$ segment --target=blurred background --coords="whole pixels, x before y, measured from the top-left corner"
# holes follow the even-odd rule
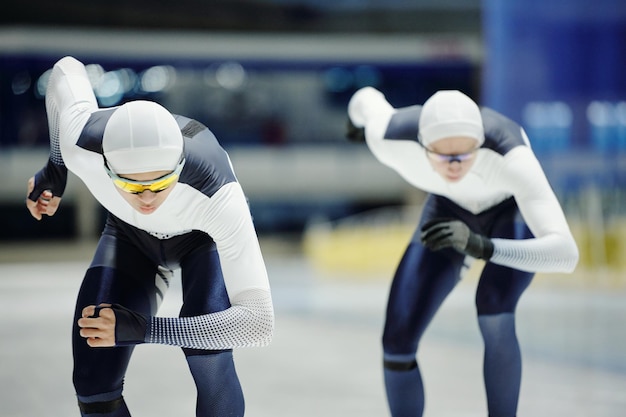
[[[422,102],[438,89],[459,89],[481,103],[501,111],[526,127],[534,148],[564,206],[581,244],[583,265],[624,268],[626,137],[626,60],[623,53],[626,36],[626,6],[615,0],[600,0],[592,6],[583,1],[422,0],[418,1],[331,1],[284,0],[145,2],[89,3],[67,0],[56,6],[40,1],[26,3],[9,0],[13,10],[0,16],[0,172],[7,183],[0,197],[0,240],[64,239],[93,238],[99,234],[102,215],[76,182],[71,182],[58,215],[41,223],[31,222],[22,205],[24,181],[43,164],[49,144],[43,96],[50,67],[62,56],[73,55],[86,64],[102,108],[141,98],[158,101],[173,112],[196,118],[211,129],[231,155],[239,177],[250,198],[259,233],[301,235],[313,221],[334,220],[373,209],[419,203],[422,196],[371,157],[365,147],[345,143],[346,103],[355,90],[368,84],[381,90],[396,108]]]
[[[0,19],[0,179],[0,270],[20,280],[0,279],[5,296],[15,304],[15,288],[24,289],[22,306],[30,305],[29,288],[45,262],[47,273],[66,285],[78,285],[82,272],[63,281],[64,271],[88,263],[105,215],[78,179],[71,177],[60,209],[54,217],[35,222],[24,207],[26,180],[46,163],[49,146],[43,93],[51,66],[60,58],[71,54],[86,64],[100,105],[105,108],[140,98],[158,101],[172,112],[195,118],[210,128],[228,151],[246,193],[274,282],[278,308],[297,329],[303,316],[320,324],[318,336],[345,334],[335,328],[337,316],[366,328],[363,334],[374,351],[372,401],[380,407],[357,409],[346,403],[342,415],[367,415],[364,410],[385,411],[378,371],[377,345],[388,281],[416,222],[424,195],[374,159],[364,145],[348,144],[344,137],[347,101],[356,90],[367,85],[379,88],[396,108],[422,102],[438,89],[458,89],[522,124],[566,213],[582,254],[575,274],[539,276],[520,308],[522,343],[535,359],[560,367],[552,388],[585,379],[587,385],[574,385],[580,400],[568,410],[570,390],[551,405],[566,415],[611,415],[626,406],[626,344],[623,325],[626,314],[626,47],[626,3],[622,0],[333,0],[97,1],[64,0],[59,2],[6,0]],[[437,353],[460,346],[475,350],[480,343],[474,323],[458,322],[460,316],[470,315],[476,274],[471,274],[459,290],[465,301],[457,305],[454,297],[432,332]],[[530,401],[523,406],[539,415],[550,405]],[[457,415],[443,407],[439,415]],[[4,372],[7,382],[16,375]]]

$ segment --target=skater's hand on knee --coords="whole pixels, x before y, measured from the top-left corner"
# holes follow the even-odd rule
[[[85,338],[89,347],[110,347],[115,346],[115,328],[116,320],[115,315],[109,304],[101,304],[97,306],[93,305],[85,307],[82,312],[82,317],[77,321],[80,328],[80,336]]]
[[[478,259],[489,260],[493,254],[494,248],[493,242],[487,237],[474,232],[464,223],[459,220],[443,218],[437,218],[429,221],[423,225],[421,233],[421,240],[424,246],[433,251],[436,251],[447,248],[452,248],[461,253],[466,254]]]
[[[88,346],[95,347],[102,347],[123,346],[144,343],[146,338],[146,333],[149,317],[133,311],[118,304],[99,304],[98,306],[92,305],[85,307],[82,312],[82,318],[77,321],[80,328],[80,335],[87,339]]]

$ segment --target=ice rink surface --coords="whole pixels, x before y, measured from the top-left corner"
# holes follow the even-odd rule
[[[389,280],[385,276],[364,278],[320,273],[298,251],[264,250],[273,290],[276,313],[275,341],[268,347],[236,350],[235,360],[246,397],[247,417],[312,416],[371,417],[388,416],[382,379],[380,338]],[[621,286],[606,288],[544,284],[536,280],[550,280],[548,276],[538,277],[521,299],[518,311],[518,333],[524,357],[519,417],[620,417],[626,414],[626,291]],[[71,381],[70,329],[75,296],[91,254],[91,244],[63,245],[52,243],[21,248],[17,245],[0,245],[0,400],[2,417],[79,416]],[[426,334],[418,354],[427,392],[425,417],[487,417],[482,380],[482,347],[473,307],[475,283],[470,279],[460,283],[445,303]],[[195,390],[181,350],[169,346],[138,345],[126,377],[125,397],[134,417],[194,416]],[[180,300],[180,283],[174,279],[159,315],[176,316]]]

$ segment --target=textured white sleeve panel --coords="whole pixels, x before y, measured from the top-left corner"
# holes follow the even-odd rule
[[[574,240],[559,234],[552,234],[540,238],[521,240],[499,239],[492,239],[494,246],[494,253],[490,261],[494,263],[529,272],[552,272],[571,273],[575,268],[578,261],[578,250]]]
[[[491,262],[531,272],[572,272],[577,265],[579,256],[577,245],[572,235],[561,207],[535,156],[528,147],[520,146],[509,152],[505,157],[503,168],[496,178],[511,189],[524,219],[535,237],[534,239],[518,240],[493,238],[494,252]]]
[[[214,350],[266,346],[271,342],[274,325],[273,307],[269,291],[257,289],[240,293],[233,301],[233,306],[223,311],[199,316],[176,318],[151,317],[148,327],[147,343],[156,343],[198,349]]]

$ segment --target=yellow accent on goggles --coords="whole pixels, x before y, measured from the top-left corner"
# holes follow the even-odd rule
[[[140,194],[147,190],[148,190],[154,193],[158,193],[168,188],[178,180],[185,161],[182,157],[181,160],[174,171],[165,175],[150,181],[137,181],[121,177],[111,171],[105,160],[105,170],[115,185],[120,189],[125,192],[133,194]]]

